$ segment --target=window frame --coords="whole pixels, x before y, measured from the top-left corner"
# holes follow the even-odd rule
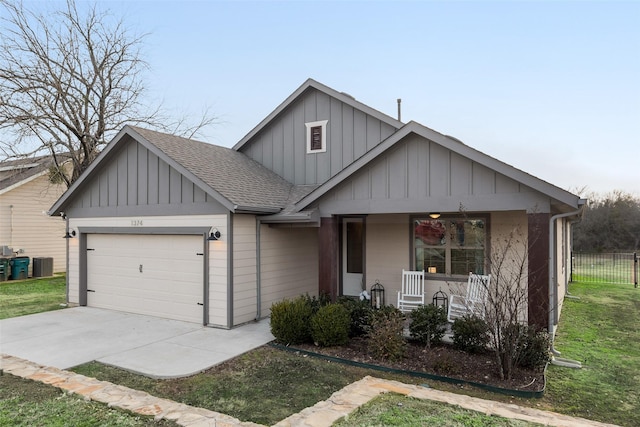
[[[488,270],[489,264],[488,260],[490,256],[490,233],[489,214],[471,214],[449,215],[443,215],[436,219],[430,218],[428,213],[410,216],[409,230],[410,236],[410,249],[411,265],[412,269],[416,270],[416,251],[417,247],[415,241],[415,222],[421,220],[426,220],[443,221],[447,222],[459,220],[463,221],[478,220],[482,220],[484,223],[483,269],[483,275]],[[468,277],[468,272],[464,274],[451,274],[451,251],[454,246],[448,236],[447,241],[444,246],[445,254],[445,272],[429,273],[427,266],[423,266],[425,274],[435,279],[443,277],[465,279]],[[445,231],[446,236],[450,235]]]
[[[305,123],[306,131],[306,150],[307,154],[321,153],[327,151],[326,146],[326,129],[328,120],[321,120],[319,121],[309,122]],[[321,133],[320,137],[321,141],[321,149],[312,149],[312,129],[317,127],[321,127]]]

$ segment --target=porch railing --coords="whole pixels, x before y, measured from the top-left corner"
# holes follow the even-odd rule
[[[571,281],[592,282],[603,282],[625,284],[633,284],[637,289],[638,285],[638,253],[581,253],[573,252],[571,260]]]

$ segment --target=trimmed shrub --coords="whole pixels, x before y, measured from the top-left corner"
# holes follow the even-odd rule
[[[490,337],[488,334],[489,328],[487,324],[483,319],[476,316],[467,315],[455,320],[452,326],[453,338],[453,344],[456,349],[471,353],[479,353],[485,350],[489,343]]]
[[[319,296],[311,296],[308,294],[303,295],[301,298],[305,299],[311,308],[314,314],[322,307],[327,305],[331,303],[331,298],[329,294],[324,292],[319,294]]]
[[[405,318],[401,311],[392,306],[388,306],[374,311],[371,317],[371,324],[367,332],[367,340],[368,350],[374,357],[391,360],[400,360],[404,355],[406,348],[406,342],[403,335],[404,322]]]
[[[314,343],[323,347],[339,345],[343,345],[347,343],[349,339],[349,328],[351,321],[348,310],[342,304],[330,304],[321,307],[311,318],[311,335]]]
[[[430,348],[432,344],[436,344],[440,343],[446,331],[447,317],[446,313],[443,307],[432,305],[434,304],[425,304],[411,311],[410,316],[412,321],[409,327],[410,336]]]
[[[348,310],[350,317],[349,337],[356,337],[365,335],[370,324],[373,309],[371,308],[370,301],[366,300],[362,300],[344,296],[339,298],[337,302],[342,305]]]
[[[551,361],[551,355],[550,351],[551,341],[548,332],[541,330],[539,331],[535,328],[531,326],[527,328],[527,332],[523,339],[522,347],[518,365],[524,368],[531,369],[542,369],[547,363]]]
[[[312,305],[309,302],[308,296],[301,296],[291,300],[286,299],[276,303],[271,306],[271,317],[270,322],[271,332],[278,342],[287,345],[304,343],[311,341],[311,334],[309,324],[313,311]]]
[[[538,369],[544,367],[545,364],[551,360],[550,347],[550,338],[546,332],[538,330],[535,326],[530,326],[525,324],[513,323],[502,330],[501,352],[511,358],[504,358],[503,363],[510,363],[511,366],[516,366],[528,369]]]

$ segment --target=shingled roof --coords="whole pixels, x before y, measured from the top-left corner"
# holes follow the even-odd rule
[[[257,210],[264,209],[275,210],[284,208],[289,198],[293,185],[281,177],[245,155],[231,149],[194,140],[137,127],[129,128],[193,174],[236,206],[241,210]]]
[[[33,158],[27,158],[0,162],[0,191],[8,188],[37,176],[38,176],[47,171],[51,164],[51,160],[49,156],[40,156]]]

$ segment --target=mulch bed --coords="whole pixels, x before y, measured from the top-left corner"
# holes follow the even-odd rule
[[[536,371],[516,369],[512,376],[511,380],[501,380],[494,353],[471,354],[454,349],[450,344],[440,344],[429,349],[413,341],[409,340],[404,359],[395,362],[374,358],[368,352],[365,338],[352,338],[346,346],[322,347],[304,344],[292,346],[301,350],[367,364],[408,371],[424,373],[476,383],[504,389],[531,392],[539,392],[544,390],[545,380],[543,371]]]

